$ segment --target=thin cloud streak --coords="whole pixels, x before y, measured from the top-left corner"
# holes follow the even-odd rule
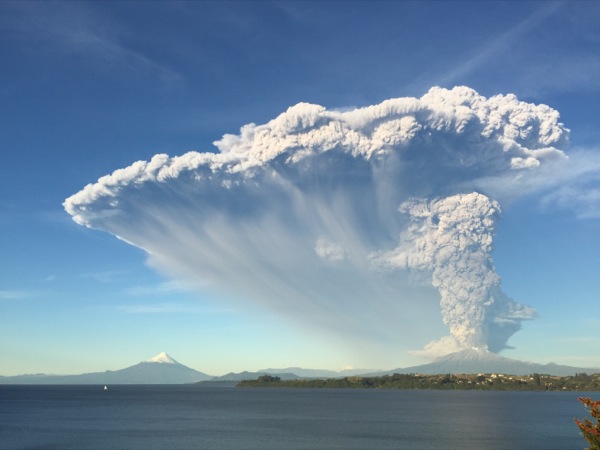
[[[0,300],[16,300],[25,299],[31,297],[32,293],[27,291],[11,290],[0,290]]]
[[[541,201],[543,207],[548,208],[556,206],[562,209],[574,211],[577,217],[581,219],[600,219],[600,176],[600,151],[587,149],[576,151],[572,154],[568,163],[569,167],[560,183],[556,183],[553,188],[543,195]]]
[[[88,279],[92,279],[100,283],[108,284],[125,280],[129,274],[129,271],[117,270],[109,270],[105,271],[92,272],[80,275],[81,278]]]
[[[190,304],[174,302],[165,302],[163,303],[126,304],[115,307],[117,311],[128,314],[200,314],[204,315],[211,314],[235,314],[235,309],[216,308],[209,308],[201,306],[197,304]]]
[[[167,281],[154,285],[146,285],[129,287],[125,291],[126,295],[137,296],[162,295],[169,294],[188,293],[193,291],[193,287],[187,285],[180,281]]]
[[[124,73],[144,74],[148,73],[155,76],[166,85],[173,85],[182,81],[183,77],[178,72],[143,53],[124,45],[122,36],[128,32],[108,18],[99,16],[91,4],[54,2],[46,4],[42,2],[21,2],[4,4],[6,14],[0,22],[0,28],[9,32],[17,39],[29,41],[35,44],[34,51],[57,52],[68,58],[75,55],[95,70],[108,71],[120,76]]]
[[[471,57],[457,66],[445,73],[446,74],[442,77],[434,81],[443,86],[451,85],[464,79],[465,76],[488,63],[490,59],[497,58],[499,53],[508,51],[515,42],[523,35],[531,32],[542,23],[545,19],[554,14],[562,7],[562,3],[558,2],[553,2],[544,5],[535,11],[525,19],[496,38],[477,49]]]

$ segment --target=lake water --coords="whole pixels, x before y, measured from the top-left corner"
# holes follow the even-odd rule
[[[5,449],[367,449],[551,450],[584,449],[586,444],[572,419],[586,417],[586,412],[576,397],[583,396],[598,397],[598,393],[556,392],[523,392],[404,390],[299,389],[211,387],[192,385],[166,386],[110,386],[107,392],[100,386],[0,386],[0,448]]]

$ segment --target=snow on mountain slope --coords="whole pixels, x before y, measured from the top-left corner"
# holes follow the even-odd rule
[[[155,363],[168,364],[180,364],[169,355],[166,352],[162,352],[160,353],[154,357],[146,361],[147,362]]]

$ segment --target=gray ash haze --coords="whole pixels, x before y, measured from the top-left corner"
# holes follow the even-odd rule
[[[315,104],[299,103],[265,124],[245,124],[238,134],[227,134],[202,152],[188,152],[180,156],[156,155],[149,161],[139,161],[102,178],[65,200],[64,207],[77,223],[112,234],[148,253],[149,264],[166,274],[221,294],[224,303],[233,298],[250,308],[260,306],[307,328],[344,337],[392,342],[409,342],[415,329],[443,321],[450,333],[429,343],[414,343],[417,354],[435,356],[470,347],[500,352],[526,320],[535,318],[536,311],[505,294],[492,257],[494,239],[503,204],[554,181],[567,158],[563,152],[570,133],[560,121],[558,112],[548,106],[526,103],[509,94],[485,98],[466,86],[450,90],[434,87],[420,98],[396,98],[363,108],[331,110]],[[418,311],[431,311],[432,302],[439,303],[439,312],[425,317]]]

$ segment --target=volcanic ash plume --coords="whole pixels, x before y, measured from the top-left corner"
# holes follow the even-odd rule
[[[411,335],[411,322],[424,301],[415,288],[415,279],[438,290],[443,322],[449,327],[450,336],[428,344],[424,351],[432,355],[468,347],[487,348],[495,352],[507,347],[507,341],[534,312],[504,295],[490,255],[501,199],[534,189],[537,183],[552,176],[550,168],[562,165],[566,157],[559,148],[568,141],[568,131],[558,120],[560,115],[550,107],[521,102],[513,95],[486,98],[463,86],[449,90],[434,87],[421,98],[394,98],[377,105],[341,112],[301,102],[264,125],[246,124],[237,135],[226,135],[216,143],[217,153],[190,152],[176,158],[158,154],[148,162],[142,160],[99,179],[65,201],[64,207],[78,224],[107,231],[147,251],[153,266],[173,276],[196,280],[231,298],[246,299],[306,324],[333,332],[407,340]]]
[[[439,290],[441,298],[440,303],[444,323],[449,326],[452,339],[445,339],[437,344],[452,349],[471,348],[501,350],[509,336],[520,328],[520,320],[533,317],[534,311],[509,299],[500,291],[500,278],[496,273],[491,255],[494,230],[499,211],[498,203],[479,193],[457,195],[431,201],[415,200],[402,203],[400,210],[410,215],[410,224],[400,238],[400,245],[393,250],[377,255],[374,259],[379,264],[394,268],[418,270],[430,273],[432,285]],[[435,352],[435,342],[428,349]]]

